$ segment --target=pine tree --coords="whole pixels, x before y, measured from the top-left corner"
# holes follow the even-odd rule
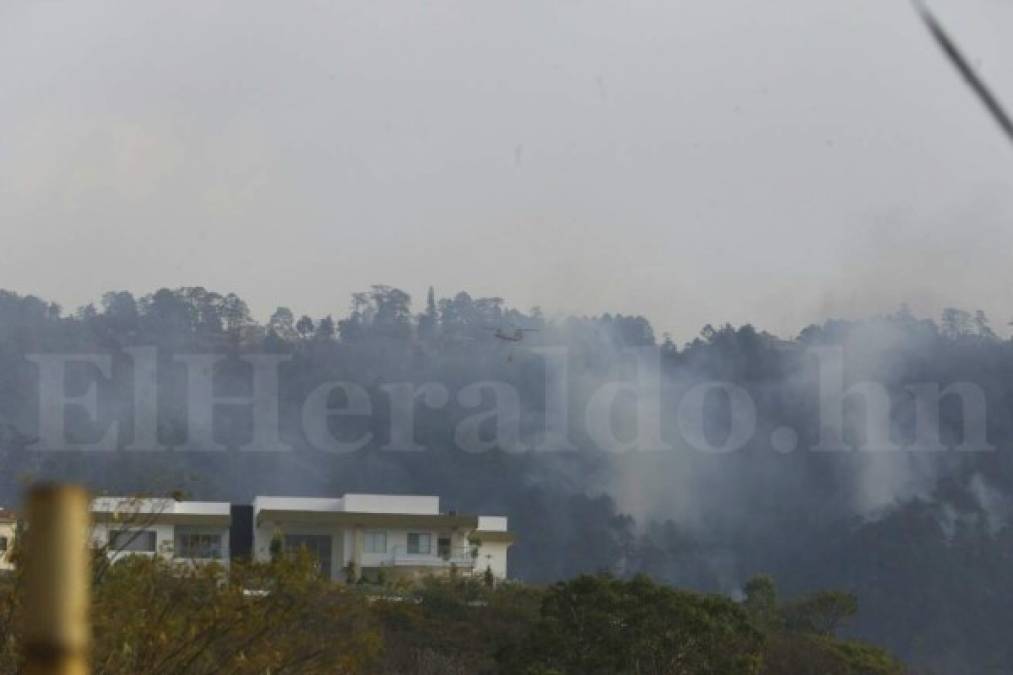
[[[418,334],[421,339],[426,340],[435,337],[438,323],[438,312],[435,297],[434,289],[430,285],[427,295],[427,304],[425,313],[418,317]]]

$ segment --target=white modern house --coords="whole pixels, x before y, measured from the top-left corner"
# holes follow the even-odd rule
[[[275,551],[305,547],[319,559],[322,572],[333,580],[373,578],[382,574],[394,578],[458,572],[464,574],[484,574],[487,568],[497,580],[507,577],[507,551],[513,540],[505,517],[469,515],[440,511],[439,497],[369,494],[347,494],[340,498],[257,497],[253,503],[253,556],[266,561]]]
[[[108,554],[112,560],[125,555],[159,555],[174,561],[205,562],[216,561],[226,565],[230,558],[231,505],[226,502],[179,501],[169,498],[102,497],[93,500],[91,507],[93,521],[92,540],[95,546],[107,546]]]
[[[170,498],[100,497],[92,501],[92,545],[105,548],[112,561],[128,555],[158,556],[177,563],[228,563],[232,559],[245,557],[267,562],[274,555],[305,548],[318,559],[322,574],[335,581],[374,579],[382,575],[391,579],[457,572],[463,575],[491,573],[496,580],[507,578],[507,552],[514,540],[506,517],[441,512],[439,497],[371,494],[348,494],[339,498],[256,497],[251,505],[222,502],[184,501]],[[16,535],[17,514],[0,509],[0,571],[13,569],[7,556]]]
[[[256,497],[251,505],[122,497],[101,497],[91,502],[93,544],[105,547],[111,560],[127,555],[157,555],[180,562],[218,562],[226,566],[231,558],[244,556],[267,561],[271,555],[305,548],[319,560],[321,574],[334,581],[374,579],[382,575],[390,579],[444,574],[485,575],[487,570],[496,579],[506,579],[506,552],[514,541],[505,517],[469,515],[440,511],[440,498],[398,495],[346,495],[340,498]],[[0,518],[0,538],[6,524]],[[14,518],[10,524],[12,541]]]

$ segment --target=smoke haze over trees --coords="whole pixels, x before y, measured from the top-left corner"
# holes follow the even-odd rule
[[[738,595],[754,573],[770,573],[789,597],[818,588],[842,588],[857,594],[861,610],[846,630],[941,672],[983,672],[1013,663],[1006,618],[1013,591],[1013,457],[1013,342],[998,337],[983,312],[947,309],[937,322],[915,317],[903,308],[890,316],[810,326],[789,340],[750,326],[705,326],[697,340],[677,346],[641,316],[546,317],[537,308],[520,311],[502,299],[429,293],[419,307],[400,289],[377,285],[353,296],[347,310],[327,316],[307,316],[281,306],[263,324],[255,320],[241,298],[197,287],[162,289],[139,297],[122,290],[69,314],[44,299],[0,291],[0,448],[3,454],[2,503],[15,504],[24,478],[71,478],[108,493],[185,491],[196,499],[246,500],[257,494],[335,495],[353,491],[440,494],[445,509],[508,515],[519,540],[511,552],[511,574],[530,582],[551,582],[601,570],[628,578],[640,573],[683,586]],[[815,347],[842,348],[847,384],[871,380],[885,386],[891,397],[891,437],[901,447],[913,439],[915,419],[909,384],[973,382],[986,394],[988,452],[812,452],[820,437]],[[280,369],[280,427],[290,452],[243,452],[252,424],[248,411],[224,410],[216,421],[216,439],[231,449],[223,452],[185,452],[186,371],[173,356],[199,353],[287,355]],[[110,422],[120,422],[120,449],[112,452],[51,452],[29,448],[38,438],[39,397],[36,368],[29,354],[113,354],[110,378],[83,364],[68,368],[67,391],[79,394],[97,386],[98,424],[69,410],[66,432],[78,442],[96,441]],[[679,400],[696,384],[711,381],[731,382],[749,392],[757,407],[756,431],[742,448],[728,453],[702,452],[688,445],[676,423]],[[632,448],[641,423],[629,398],[620,395],[612,412],[619,434],[605,446],[587,432],[584,410],[603,384],[636,376],[629,349],[657,348],[662,404],[656,424],[668,449]],[[332,433],[347,440],[370,434],[371,441],[355,452],[321,453],[308,442],[300,427],[303,402],[317,385],[344,380],[366,387],[374,414],[335,420]],[[480,391],[476,402],[460,392],[477,382],[506,382],[519,393],[521,413],[507,444],[478,454],[462,450],[454,434],[462,420],[495,406],[489,391]],[[133,387],[128,348],[157,347],[159,380],[158,452],[123,449],[131,444]],[[441,382],[450,393],[447,405],[414,407],[416,451],[390,451],[391,400],[388,384]],[[570,450],[538,451],[546,428],[547,348],[564,348]],[[216,370],[221,396],[249,394],[249,365],[226,357]],[[943,446],[960,446],[966,426],[957,400],[943,399],[939,419]],[[733,425],[719,395],[706,399],[705,433],[719,447]],[[862,446],[862,407],[848,406],[848,446]],[[797,450],[771,441],[785,427],[797,431]],[[536,328],[517,343],[497,338],[517,328]]]

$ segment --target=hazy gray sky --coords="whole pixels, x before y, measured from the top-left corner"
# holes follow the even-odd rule
[[[539,303],[549,312],[641,312],[682,341],[708,322],[750,322],[789,335],[810,321],[891,310],[906,299],[918,313],[933,314],[947,304],[986,309],[1002,327],[1013,317],[1013,153],[937,51],[905,0],[708,0],[656,2],[460,2],[139,3],[135,2],[3,3],[0,7],[0,287],[41,295],[73,308],[115,288],[144,293],[161,286],[200,285],[241,294],[262,319],[279,303],[316,316],[345,311],[349,293],[379,282],[404,287],[422,301],[425,288],[499,295],[522,309]],[[1013,4],[1005,0],[937,0],[933,5],[997,91],[1013,106]]]

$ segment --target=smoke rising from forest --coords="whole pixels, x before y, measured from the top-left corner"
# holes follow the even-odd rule
[[[698,338],[681,346],[656,334],[647,318],[620,314],[556,318],[513,309],[502,299],[431,293],[419,304],[397,288],[376,286],[354,296],[347,314],[308,318],[280,307],[266,324],[257,323],[241,298],[200,288],[163,289],[140,297],[121,291],[69,314],[37,297],[0,293],[0,407],[5,474],[0,479],[3,502],[14,503],[25,476],[82,479],[95,490],[111,493],[184,491],[195,498],[245,500],[256,494],[334,495],[352,491],[440,494],[446,508],[507,514],[520,535],[510,563],[519,577],[542,582],[584,571],[641,572],[697,588],[734,592],[753,572],[772,571],[789,591],[842,583],[874,596],[875,616],[896,619],[903,607],[885,604],[946,570],[930,566],[972,540],[982,552],[980,575],[997,575],[991,583],[1012,584],[1011,574],[990,566],[1011,537],[1013,466],[1007,450],[1012,431],[1007,401],[1013,357],[1009,341],[996,336],[985,313],[948,309],[937,322],[917,318],[904,308],[888,316],[811,326],[789,341],[750,326],[705,326]],[[250,406],[213,405],[211,437],[227,450],[192,447],[194,364],[215,354],[213,396],[251,396],[251,357],[276,359],[278,365],[278,428],[287,453],[238,450],[256,433]],[[115,449],[57,452],[39,447],[39,358],[46,353],[110,358],[107,373],[87,362],[66,365],[66,397],[96,392],[95,419],[79,405],[66,406],[67,443],[95,443],[116,422],[119,434]],[[333,381],[359,386],[371,414],[327,418],[326,434],[347,443],[369,438],[353,450],[319,451],[305,432],[307,399]],[[818,354],[840,355],[844,388],[876,384],[887,398],[886,432],[869,425],[876,397],[848,394],[842,406],[842,450],[830,451],[820,390],[827,367]],[[932,414],[940,448],[919,447],[919,414],[910,386],[972,384],[986,405],[979,411],[949,390]],[[897,537],[933,552],[925,570],[883,577],[860,571],[873,561],[908,552],[896,549]],[[137,348],[157,353],[157,416],[138,419]],[[548,443],[561,404],[566,410],[566,444]],[[902,654],[916,650],[906,633],[889,632],[885,638]],[[989,443],[986,449],[963,448],[979,422]],[[644,377],[657,383],[657,407],[642,404]],[[352,399],[344,390],[321,400],[348,411]],[[390,431],[409,408],[414,417],[411,434]],[[745,420],[754,427],[728,451],[726,446]],[[746,394],[753,409],[735,411],[735,391]],[[414,406],[391,393],[411,384]],[[879,433],[898,448],[876,447],[873,436]],[[978,630],[976,638],[992,650],[989,630]],[[883,628],[858,622],[858,634]]]

